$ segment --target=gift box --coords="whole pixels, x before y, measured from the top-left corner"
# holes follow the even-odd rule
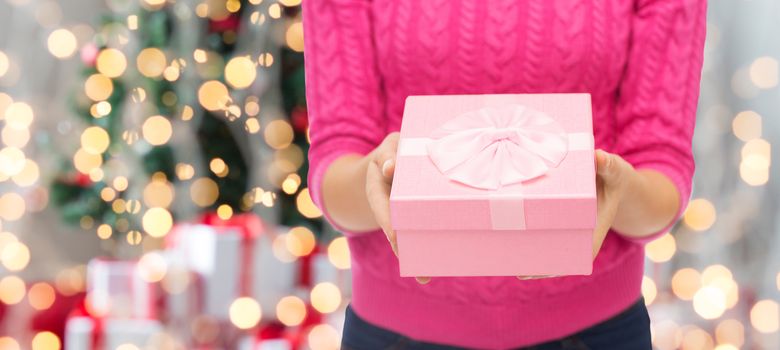
[[[154,285],[143,279],[142,274],[138,266],[138,262],[134,260],[116,260],[104,258],[94,258],[87,264],[87,299],[92,312],[102,317],[125,318],[138,318],[147,319],[156,317],[156,290]]]
[[[160,348],[153,345],[155,340],[163,333],[164,329],[160,321],[149,319],[126,319],[104,318],[85,316],[75,316],[68,318],[65,328],[64,348],[70,350],[91,350],[116,349],[125,344],[135,345],[137,349]]]
[[[169,295],[167,305],[169,314],[174,318],[188,319],[198,314],[205,314],[224,321],[228,319],[230,305],[237,297],[248,296],[254,298],[260,305],[264,318],[273,317],[276,304],[283,297],[290,294],[295,284],[296,268],[294,263],[281,261],[274,256],[273,252],[271,232],[260,219],[250,214],[236,216],[226,221],[210,216],[205,217],[201,223],[177,225],[168,236],[166,256],[172,269],[192,271],[194,274],[187,279],[190,285],[183,293],[176,293]]]
[[[588,275],[592,269],[592,233],[596,220],[595,171],[590,94],[501,94],[494,95],[409,96],[406,101],[390,199],[391,222],[397,236],[401,276],[508,276],[531,275]]]

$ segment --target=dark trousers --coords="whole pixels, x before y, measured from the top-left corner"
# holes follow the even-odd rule
[[[647,350],[652,349],[650,334],[650,321],[643,299],[640,300],[618,315],[606,321],[564,338],[528,347],[522,349],[532,350],[585,349]],[[349,350],[375,350],[386,349],[409,350],[450,350],[463,349],[457,347],[416,341],[397,333],[379,327],[369,323],[359,317],[348,306],[346,314],[342,344],[342,349]]]

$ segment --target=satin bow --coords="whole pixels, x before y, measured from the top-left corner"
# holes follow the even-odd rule
[[[501,107],[487,107],[474,111],[465,113],[445,123],[431,134],[432,142],[427,145],[428,156],[440,171],[450,179],[477,188],[495,190],[502,186],[530,180],[545,174],[550,168],[557,167],[565,157],[568,151],[568,136],[558,122],[544,113],[519,105],[509,105]]]

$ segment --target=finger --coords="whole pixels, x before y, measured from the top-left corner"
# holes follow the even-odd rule
[[[603,150],[599,149],[595,151],[597,174],[604,176],[609,176],[614,167],[613,155]]]
[[[394,231],[391,226],[389,211],[389,203],[390,185],[381,180],[381,172],[375,164],[371,163],[368,167],[367,176],[366,193],[367,199],[377,222],[377,223],[385,234],[395,254],[397,255],[396,236]]]
[[[520,280],[528,280],[539,279],[550,278],[559,277],[556,275],[530,275],[526,276],[515,276]]]
[[[392,182],[395,166],[395,159],[387,159],[382,165],[382,174],[387,182],[388,181]]]
[[[597,172],[600,178],[610,183],[620,182],[633,167],[619,155],[617,154],[607,152],[599,149],[595,152],[596,158]]]
[[[429,277],[415,277],[416,281],[420,284],[424,285],[429,283],[431,280],[431,278]]]

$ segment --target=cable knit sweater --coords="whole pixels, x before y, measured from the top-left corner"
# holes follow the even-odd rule
[[[304,0],[303,5],[306,78],[311,137],[309,186],[314,202],[323,209],[321,193],[322,176],[333,160],[346,154],[367,154],[390,132],[400,130],[404,100],[409,95],[446,94],[589,92],[592,96],[595,146],[619,154],[637,168],[650,168],[664,173],[679,189],[683,209],[689,198],[694,167],[691,146],[699,88],[705,30],[705,0]],[[352,262],[354,311],[367,321],[417,340],[475,348],[519,347],[562,337],[610,318],[639,299],[644,259],[643,243],[655,236],[638,241],[610,231],[594,264],[593,275],[521,281],[511,277],[435,278],[427,285],[419,285],[413,278],[400,278],[397,260],[382,232],[345,232],[348,238]]]

